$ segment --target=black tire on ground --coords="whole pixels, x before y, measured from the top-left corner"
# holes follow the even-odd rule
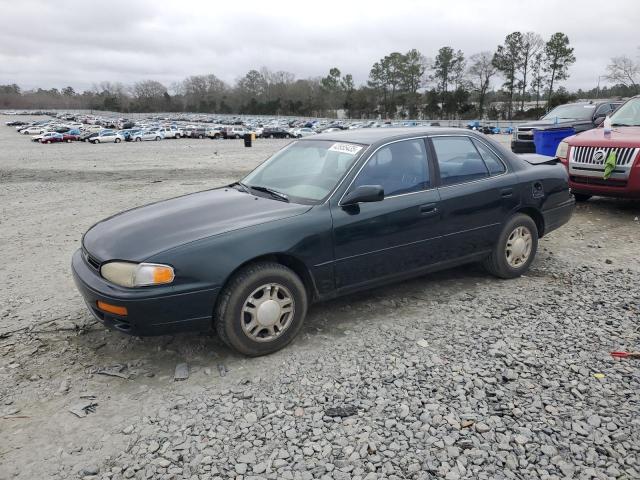
[[[120,143],[121,140],[118,138],[117,137],[114,141],[114,143]]]
[[[285,136],[286,139],[289,139],[290,137],[289,133],[288,135],[287,133]]]
[[[94,144],[98,144],[99,142],[99,140],[94,140],[93,142]]]
[[[136,140],[134,141],[138,142],[142,141],[142,138],[140,137],[138,137],[134,139]]]
[[[235,350],[247,356],[259,356],[269,354],[282,349],[292,341],[300,331],[306,315],[308,303],[306,290],[300,278],[290,269],[280,264],[271,262],[262,262],[249,265],[243,268],[234,275],[221,293],[214,312],[214,325],[218,334],[222,341]],[[270,341],[263,342],[252,339],[242,330],[242,322],[246,320],[242,311],[244,304],[255,290],[263,285],[273,283],[284,286],[291,294],[293,301],[293,315],[287,326],[279,336]]]
[[[155,141],[159,141],[160,139],[159,135],[158,137],[157,135],[155,138]]]
[[[538,238],[538,229],[536,223],[530,216],[523,214],[515,214],[506,222],[490,256],[485,259],[483,263],[484,268],[490,273],[500,278],[507,279],[515,278],[523,274],[527,271],[537,252]],[[510,265],[507,259],[507,243],[510,237],[518,227],[523,227],[529,231],[531,236],[531,247],[530,252],[526,261],[516,267]]]
[[[203,139],[204,137],[201,133],[198,137],[199,139]]]
[[[181,137],[181,135],[180,134],[176,134],[175,137],[176,139],[180,139]]]
[[[73,141],[70,139],[65,140],[68,142],[66,143],[70,143]]]
[[[575,198],[576,202],[585,202],[589,200],[592,196],[591,194],[573,193],[573,194]]]
[[[268,137],[271,139],[275,138],[274,137],[274,135],[272,134]]]

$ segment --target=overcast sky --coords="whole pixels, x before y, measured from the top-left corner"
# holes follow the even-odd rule
[[[545,38],[560,30],[569,36],[577,60],[570,70],[571,78],[562,84],[571,89],[594,87],[611,57],[622,55],[638,57],[640,0],[538,0],[527,2],[517,0],[423,1],[401,0],[237,1],[83,0],[0,0],[0,84],[17,83],[23,88],[72,86],[79,91],[105,79],[130,84],[143,79],[158,80],[167,86],[190,75],[212,73],[230,83],[251,69],[266,66],[272,70],[286,70],[302,78],[325,75],[330,67],[337,66],[344,73],[352,73],[357,84],[366,81],[372,63],[391,52],[417,48],[427,57],[434,57],[440,47],[446,44],[463,51],[467,57],[481,50],[494,50],[511,31],[535,31]]]

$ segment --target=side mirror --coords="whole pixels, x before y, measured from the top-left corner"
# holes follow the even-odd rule
[[[341,202],[341,206],[354,205],[359,203],[383,201],[384,197],[384,190],[382,186],[378,185],[362,185],[347,194]]]
[[[603,114],[603,115],[596,116],[593,121],[594,125],[597,126],[601,125],[606,117],[607,116]]]

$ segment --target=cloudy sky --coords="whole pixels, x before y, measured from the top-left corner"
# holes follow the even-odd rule
[[[515,30],[539,32],[545,39],[558,30],[569,36],[577,61],[570,70],[571,78],[563,84],[569,89],[592,88],[605,71],[609,58],[620,55],[638,57],[640,0],[537,0],[530,2],[515,0],[475,0],[421,1],[403,0],[237,1],[83,0],[0,0],[0,84],[16,83],[25,88],[74,86],[78,91],[105,80],[130,84],[143,79],[155,79],[168,85],[189,75],[213,73],[231,83],[252,68],[266,66],[272,70],[287,70],[300,77],[325,75],[330,67],[337,66],[344,73],[352,73],[357,83],[365,82],[372,63],[391,52],[416,48],[428,57],[434,57],[439,47],[446,45],[463,50],[467,56],[482,50],[494,50],[507,34]]]

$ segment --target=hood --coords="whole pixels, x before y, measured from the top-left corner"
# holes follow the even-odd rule
[[[640,148],[640,127],[614,127],[610,135],[605,136],[603,128],[598,128],[579,133],[566,139],[567,143],[572,146],[615,147],[621,147]]]
[[[548,129],[565,128],[572,127],[578,124],[587,123],[591,124],[591,121],[587,119],[559,119],[556,124],[555,119],[548,119],[546,120],[540,120],[528,122],[518,125],[518,127],[532,128],[541,129],[550,128]]]
[[[200,239],[249,226],[281,219],[301,214],[309,210],[311,206],[283,202],[269,198],[259,197],[230,188],[220,188],[187,195],[132,209],[100,221],[88,230],[83,237],[83,247],[94,257],[100,261],[116,260],[142,261],[153,255],[174,247]]]

